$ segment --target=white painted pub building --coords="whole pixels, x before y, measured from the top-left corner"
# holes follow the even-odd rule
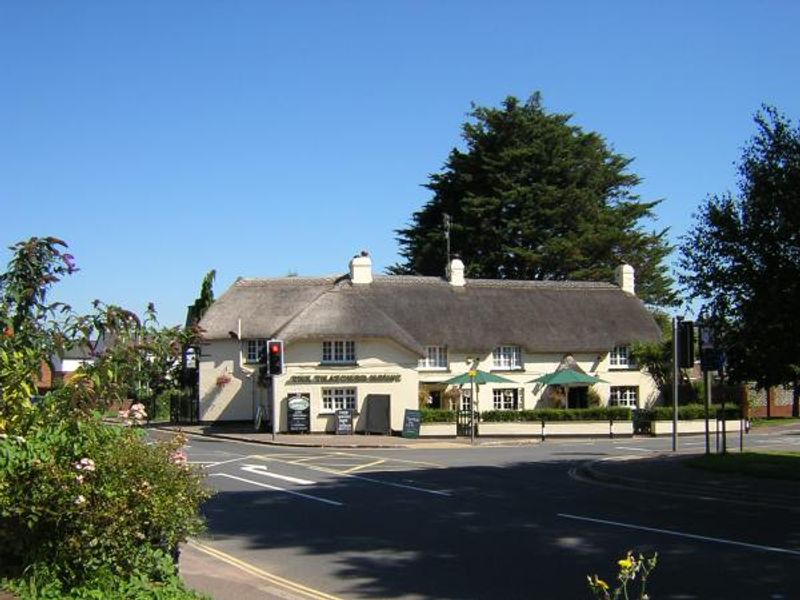
[[[645,407],[657,400],[657,391],[650,377],[631,362],[630,349],[633,342],[658,340],[660,332],[649,312],[634,293],[634,268],[623,264],[616,270],[616,282],[466,280],[462,260],[452,260],[445,278],[412,276],[374,276],[370,257],[364,253],[350,260],[349,272],[341,276],[239,279],[209,309],[199,325],[205,330],[199,365],[200,421],[208,422],[253,420],[259,407],[268,411],[267,389],[258,383],[259,356],[268,339],[281,339],[285,342],[284,374],[273,378],[278,431],[287,431],[287,398],[301,396],[310,400],[310,431],[333,432],[336,409],[352,409],[355,431],[365,430],[370,405],[383,407],[390,430],[401,430],[405,410],[425,405],[435,408],[470,410],[470,386],[465,385],[455,394],[444,382],[475,368],[501,376],[506,382],[480,385],[475,410],[519,410],[558,406],[568,408],[584,407],[588,403],[587,385],[571,387],[566,391],[531,381],[567,366],[603,380],[592,387],[601,404]]]

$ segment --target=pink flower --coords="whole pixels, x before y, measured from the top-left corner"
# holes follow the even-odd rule
[[[170,454],[170,462],[178,466],[183,467],[187,466],[188,458],[186,454],[182,449],[178,449]]]

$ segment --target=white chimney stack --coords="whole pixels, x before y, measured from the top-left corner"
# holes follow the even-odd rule
[[[625,264],[620,264],[615,271],[615,282],[622,290],[635,296],[635,276],[634,269],[631,265]]]
[[[353,257],[349,264],[351,282],[354,284],[368,284],[373,281],[372,268],[372,262],[367,251],[362,251],[360,254]]]
[[[451,260],[447,268],[447,277],[451,285],[461,287],[465,286],[464,268],[464,263],[457,257]]]

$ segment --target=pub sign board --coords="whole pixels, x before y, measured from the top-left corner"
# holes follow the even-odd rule
[[[419,438],[421,419],[421,411],[417,410],[407,409],[405,411],[402,433],[402,437],[407,438]]]
[[[296,395],[288,398],[288,431],[291,433],[308,433],[310,430],[310,401],[308,397]]]
[[[348,409],[340,409],[335,411],[335,433],[338,435],[353,435],[353,412]]]

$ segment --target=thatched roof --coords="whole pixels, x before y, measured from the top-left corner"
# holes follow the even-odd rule
[[[208,340],[228,338],[231,332],[237,332],[240,318],[242,339],[278,337],[288,342],[327,338],[388,338],[419,354],[423,354],[425,345],[445,345],[453,351],[488,352],[498,345],[518,345],[530,352],[567,352],[606,351],[617,345],[660,338],[659,329],[640,300],[611,284],[597,282],[468,280],[464,287],[451,286],[446,280],[434,277],[394,276],[376,277],[371,284],[353,285],[347,275],[341,277],[315,278],[243,279],[238,281],[209,308],[201,323]]]

